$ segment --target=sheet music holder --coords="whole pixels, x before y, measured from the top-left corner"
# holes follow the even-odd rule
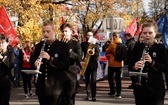
[[[37,70],[20,70],[23,72],[27,74],[41,74],[41,72]]]
[[[147,79],[148,75],[147,73],[134,72],[129,72],[129,75],[132,76],[139,76],[146,77]]]

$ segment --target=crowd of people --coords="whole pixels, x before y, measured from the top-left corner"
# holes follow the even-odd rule
[[[53,22],[49,20],[43,22],[42,28],[42,32],[44,40],[41,41],[32,47],[32,43],[26,40],[21,48],[19,43],[13,47],[9,45],[7,38],[0,34],[0,101],[0,105],[9,105],[10,96],[12,87],[19,87],[23,85],[23,89],[26,98],[33,95],[32,88],[32,77],[34,79],[36,90],[35,94],[38,96],[38,100],[40,105],[75,105],[75,99],[77,88],[78,80],[77,76],[84,65],[85,64],[84,60],[87,56],[89,60],[83,77],[85,84],[86,97],[85,100],[89,100],[96,101],[96,88],[97,78],[96,80],[100,53],[100,44],[98,43],[95,44],[90,48],[89,38],[94,38],[93,32],[87,32],[86,37],[86,41],[80,42],[77,35],[75,35],[73,28],[69,23],[65,23],[60,26],[61,35],[62,35],[60,40],[56,38],[55,26]],[[168,51],[161,42],[156,41],[156,37],[158,33],[157,24],[151,18],[143,23],[142,31],[139,36],[138,41],[135,41],[133,37],[130,33],[125,33],[125,37],[126,41],[125,45],[127,46],[127,56],[125,60],[120,61],[115,58],[115,53],[117,49],[117,44],[122,43],[122,40],[117,32],[114,32],[111,39],[104,44],[102,51],[106,53],[108,70],[107,80],[108,80],[110,92],[107,94],[116,98],[122,98],[122,71],[124,66],[128,67],[128,72],[133,72],[146,73],[148,76],[135,75],[131,77],[131,84],[128,88],[133,90],[136,105],[164,105],[165,89],[163,74],[164,73],[167,78],[168,68]],[[24,72],[21,72],[21,70],[36,70],[38,67],[41,74],[28,74]],[[88,57],[88,47],[93,51]],[[22,78],[23,84],[21,84],[21,80]],[[11,72],[13,68],[14,73]]]

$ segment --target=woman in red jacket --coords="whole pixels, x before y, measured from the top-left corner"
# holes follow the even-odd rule
[[[33,51],[32,52],[31,42],[29,41],[25,41],[24,46],[24,50],[22,50],[22,61],[23,59],[22,64],[22,69],[27,70],[33,69],[31,68],[30,59],[31,55]],[[23,81],[23,86],[26,99],[27,98],[32,95],[32,89],[31,91],[32,86],[31,85],[31,80],[32,74],[27,74],[23,72],[21,72],[22,77]],[[29,89],[29,91],[27,90]],[[29,92],[29,94],[27,93]],[[27,88],[28,86],[28,89]]]

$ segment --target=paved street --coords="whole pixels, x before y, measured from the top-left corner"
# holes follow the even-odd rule
[[[97,101],[95,102],[89,101],[85,101],[84,99],[86,95],[84,91],[84,85],[83,81],[80,81],[80,85],[83,86],[79,88],[78,91],[76,98],[76,105],[134,105],[134,101],[132,89],[128,89],[126,88],[130,85],[130,81],[129,77],[124,77],[122,81],[122,99],[116,99],[107,95],[107,94],[109,91],[108,83],[107,80],[99,81],[97,84]],[[22,86],[18,88],[14,88],[12,93],[11,102],[10,100],[10,105],[38,105],[37,96],[33,95],[35,96],[30,97],[27,99],[25,99]],[[165,105],[168,105],[168,91],[165,100]],[[33,93],[35,91],[34,87],[33,89]]]

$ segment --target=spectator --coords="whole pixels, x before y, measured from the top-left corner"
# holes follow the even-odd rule
[[[109,91],[108,95],[113,96],[116,98],[121,98],[121,91],[122,87],[121,80],[122,67],[124,66],[123,63],[123,61],[119,61],[115,60],[114,53],[115,55],[117,45],[118,43],[122,43],[122,41],[120,37],[119,39],[119,34],[115,32],[114,32],[112,36],[112,43],[110,45],[106,50],[106,54],[109,54],[108,65],[109,63],[108,72],[108,80],[110,89],[110,93]],[[116,85],[116,89],[115,91],[114,78],[113,80],[114,76],[114,72],[115,74]]]

